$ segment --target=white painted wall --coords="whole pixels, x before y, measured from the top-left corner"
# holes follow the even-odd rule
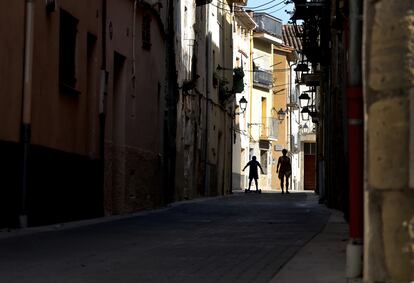
[[[243,79],[244,83],[244,89],[242,93],[237,93],[235,98],[237,105],[239,100],[243,97],[248,101],[247,108],[245,112],[235,117],[235,129],[237,129],[235,133],[235,142],[233,145],[233,189],[246,188],[248,180],[248,171],[242,172],[242,169],[249,160],[249,134],[247,124],[250,120],[250,103],[252,87],[251,74],[251,53],[252,55],[251,44],[252,34],[250,28],[243,24],[240,18],[241,16],[246,17],[246,14],[235,13],[233,23],[233,68],[238,67],[242,67],[245,75]],[[236,108],[236,113],[241,111],[240,108]]]
[[[250,111],[251,111],[250,132],[251,137],[250,144],[250,148],[253,149],[253,153],[261,164],[261,150],[259,146],[259,142],[261,134],[265,121],[262,121],[262,117],[270,117],[271,109],[273,105],[273,100],[272,89],[266,89],[252,86],[251,106]],[[273,49],[271,43],[255,37],[253,48],[253,62],[261,69],[269,70],[273,64]],[[264,189],[271,189],[272,172],[271,167],[272,158],[271,154],[272,150],[272,144],[268,150],[267,166],[268,168],[266,175],[261,174],[259,178],[259,188]],[[266,98],[266,113],[262,113],[262,98]]]
[[[301,108],[292,112],[292,133],[295,137],[295,146],[297,146],[297,150],[292,152],[292,189],[297,190],[303,190],[304,186],[303,182],[304,170],[304,161],[303,142],[315,142],[316,138],[315,134],[309,134],[303,135],[300,130],[302,128],[307,124],[310,133],[315,126],[310,119],[308,121],[304,121],[300,112]],[[291,87],[292,95],[296,93],[297,97],[304,91],[310,90],[308,86],[295,84],[296,78],[296,73],[293,71],[295,67],[292,67],[292,83]],[[298,102],[299,105],[299,99]]]

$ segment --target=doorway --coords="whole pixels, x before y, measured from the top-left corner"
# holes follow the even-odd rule
[[[125,177],[123,172],[125,172],[125,154],[123,154],[125,145],[125,110],[126,88],[126,75],[125,64],[126,58],[117,52],[114,52],[113,71],[113,88],[111,116],[112,156],[112,213],[117,214],[122,213],[124,205],[125,195]]]
[[[304,190],[315,190],[316,188],[316,143],[306,143],[305,141],[304,146]]]

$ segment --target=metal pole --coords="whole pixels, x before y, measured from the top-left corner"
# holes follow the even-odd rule
[[[208,153],[209,131],[209,122],[208,124],[209,116],[209,108],[210,86],[210,77],[211,51],[211,34],[208,34],[207,38],[205,54],[206,64],[205,63],[206,75],[206,89],[205,112],[205,127],[204,150],[204,172],[205,170],[204,179],[204,195],[207,195],[209,191],[209,187],[210,177],[208,165]],[[209,5],[205,5],[206,7],[206,30],[209,31]]]
[[[34,16],[34,0],[26,0],[25,11],[26,9],[25,26],[25,35],[24,58],[24,73],[23,98],[21,132],[21,141],[23,145],[22,175],[21,190],[21,205],[19,219],[19,224],[21,228],[27,227],[27,202],[28,180],[28,168],[31,132],[31,115],[32,93],[32,81],[33,59],[33,44]]]

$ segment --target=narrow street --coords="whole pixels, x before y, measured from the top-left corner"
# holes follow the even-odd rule
[[[55,231],[46,231],[17,236],[6,237],[0,233],[0,282],[187,282],[269,282],[283,265],[311,239],[322,230],[328,220],[330,211],[318,203],[316,195],[309,193],[293,193],[286,195],[273,193],[251,194],[236,193],[229,197],[206,199],[176,204],[168,208],[123,219],[67,229],[57,227]]]

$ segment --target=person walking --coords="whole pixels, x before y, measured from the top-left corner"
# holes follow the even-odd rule
[[[251,158],[253,159],[249,161],[243,169],[243,171],[248,167],[250,166],[249,171],[249,184],[248,191],[250,191],[252,180],[254,179],[256,187],[256,192],[258,192],[259,191],[258,186],[258,166],[260,169],[262,174],[264,174],[263,170],[260,164],[256,159],[256,155]]]
[[[287,155],[287,150],[283,148],[282,152],[283,156],[279,157],[277,165],[276,173],[278,173],[278,176],[280,180],[280,183],[282,194],[284,194],[284,178],[286,182],[286,191],[287,195],[289,193],[288,188],[289,190],[289,179],[291,175],[292,170],[291,165],[291,161],[289,157]]]

